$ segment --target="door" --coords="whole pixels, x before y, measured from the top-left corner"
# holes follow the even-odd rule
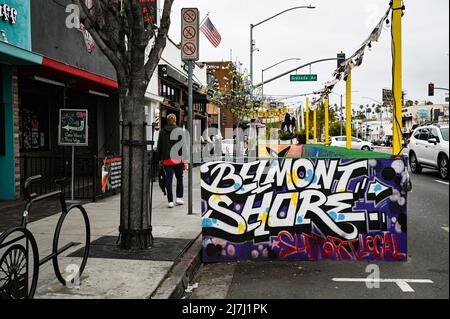
[[[357,150],[361,150],[362,146],[362,142],[361,140],[356,138],[352,138],[352,149]]]
[[[439,144],[441,141],[439,135],[439,133],[436,128],[430,128],[429,131],[429,136],[427,140],[427,141],[424,141],[425,147],[424,159],[424,163],[437,167],[438,167],[437,160],[438,160],[439,150]],[[437,145],[428,142],[429,139],[433,138],[437,140]]]
[[[422,128],[416,136],[415,148],[415,152],[419,163],[427,163],[426,157],[425,153],[427,152],[428,144],[428,138],[430,134],[430,132],[428,128]]]

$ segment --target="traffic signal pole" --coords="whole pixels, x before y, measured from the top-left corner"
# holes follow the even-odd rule
[[[402,147],[402,132],[403,128],[402,117],[402,103],[403,99],[402,76],[402,21],[403,5],[402,0],[393,0],[393,6],[392,11],[393,19],[392,17],[393,48],[394,52],[393,57],[393,68],[394,72],[393,77],[394,114],[393,137],[393,155],[396,156],[401,155]]]
[[[351,69],[351,65],[350,68],[348,76],[346,82],[346,136],[346,146],[349,151],[352,147],[352,95],[351,97],[352,91],[352,84],[351,82],[352,78]]]

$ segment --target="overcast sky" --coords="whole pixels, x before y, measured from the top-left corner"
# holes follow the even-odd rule
[[[255,52],[254,69],[255,82],[259,83],[261,79],[261,70],[287,58],[302,58],[303,61],[287,62],[267,72],[266,77],[272,77],[305,63],[322,58],[335,57],[342,49],[348,56],[354,53],[369,35],[388,8],[389,0],[313,0],[309,1],[295,0],[176,0],[173,9],[170,36],[177,44],[180,40],[180,12],[182,7],[198,7],[203,18],[209,11],[211,20],[222,35],[223,42],[216,50],[202,34],[200,52],[202,61],[228,61],[232,50],[233,61],[237,60],[243,63],[243,67],[249,70],[249,61],[250,23],[255,24],[279,12],[294,6],[310,4],[317,7],[315,10],[297,10],[289,12],[255,29],[254,38],[259,52]],[[449,0],[405,0],[406,12],[403,21],[404,90],[408,92],[408,99],[423,101],[430,100],[436,103],[444,103],[446,93],[437,91],[435,98],[429,98],[427,88],[429,82],[434,82],[437,87],[449,88]],[[377,100],[382,100],[382,88],[391,87],[391,42],[389,30],[385,28],[379,42],[373,44],[373,50],[366,53],[364,64],[353,72],[353,90],[360,92],[354,93],[353,102],[357,104],[373,104],[362,97],[370,97]],[[317,83],[290,83],[289,75],[264,87],[266,95],[290,95],[307,93],[321,89],[324,83],[332,79],[332,74],[336,67],[336,61],[314,65],[311,72],[319,75]],[[342,82],[333,90],[338,93],[345,93],[345,84]],[[331,104],[340,103],[340,98],[332,95]],[[289,102],[298,102],[303,99],[293,99]],[[310,73],[307,68],[300,73]]]

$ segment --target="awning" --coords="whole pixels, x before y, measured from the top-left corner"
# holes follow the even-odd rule
[[[41,55],[32,52],[10,44],[0,41],[0,63],[8,64],[13,65],[38,65],[42,64],[43,58]]]
[[[158,95],[148,92],[145,93],[145,98],[149,100],[161,103],[165,102],[164,101],[164,97],[162,97]]]

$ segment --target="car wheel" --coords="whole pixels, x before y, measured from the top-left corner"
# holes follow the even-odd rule
[[[412,173],[416,174],[420,174],[422,172],[422,168],[419,163],[417,157],[415,153],[411,153],[410,156],[410,165]]]
[[[449,179],[448,172],[448,158],[444,155],[442,155],[439,159],[439,171],[441,178],[445,179]]]
[[[367,146],[365,146],[361,149],[364,151],[370,151],[370,148]]]

